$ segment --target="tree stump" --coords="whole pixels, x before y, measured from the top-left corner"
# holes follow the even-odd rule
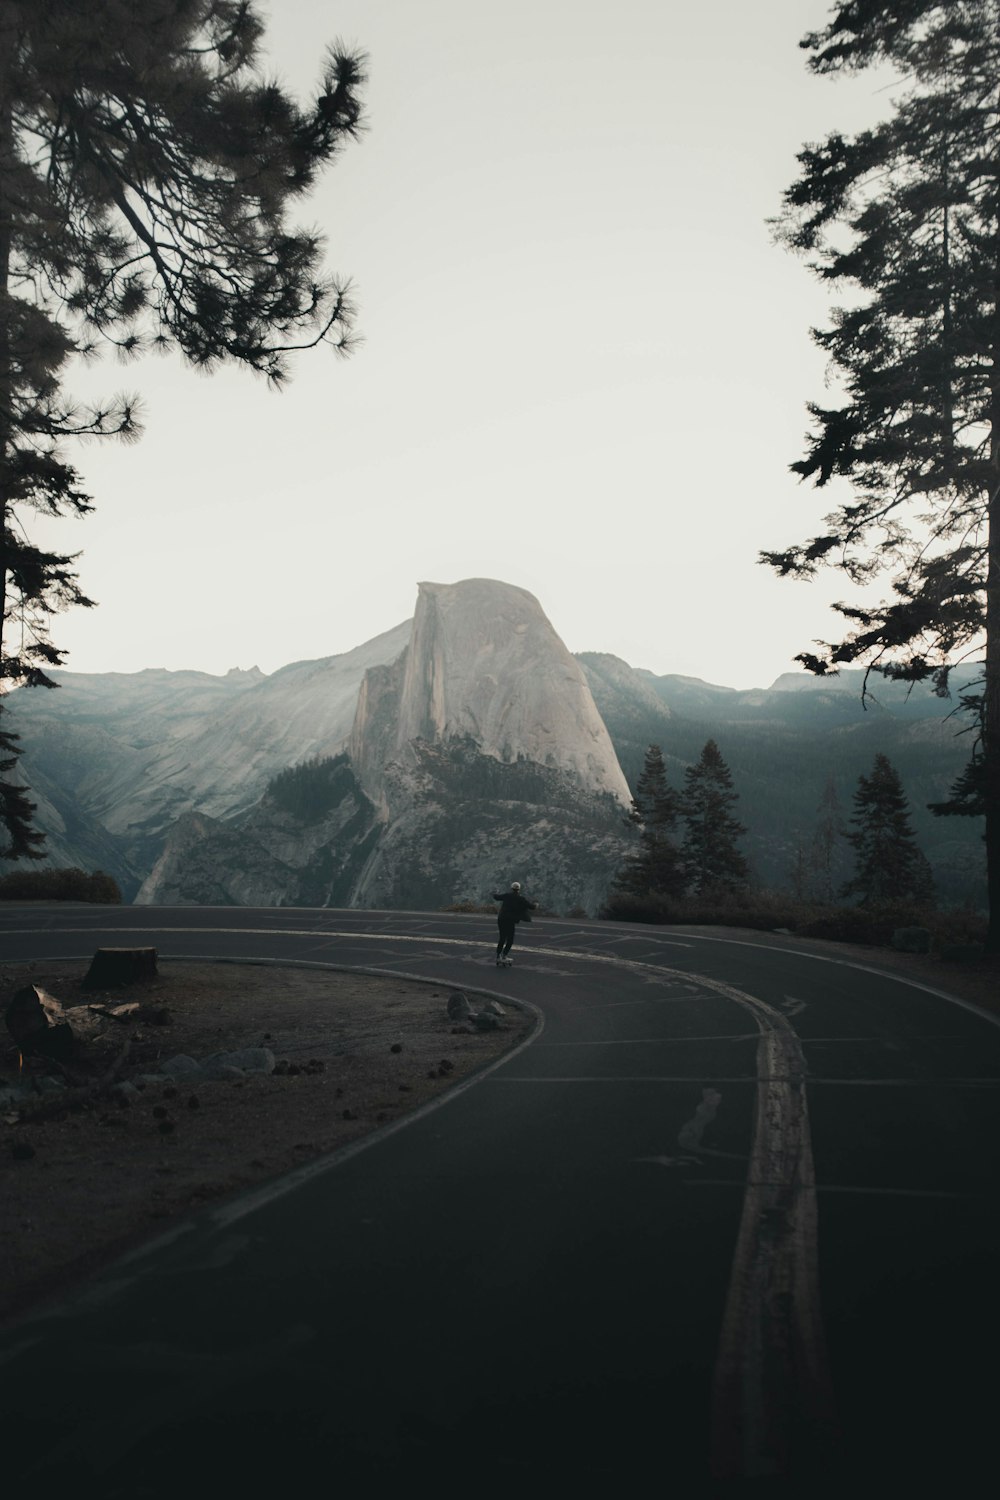
[[[152,947],[135,948],[100,948],[96,950],[87,973],[82,982],[84,987],[95,989],[114,988],[147,981],[157,976],[157,950]]]

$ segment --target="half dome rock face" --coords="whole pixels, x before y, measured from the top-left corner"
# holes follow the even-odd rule
[[[400,689],[395,749],[398,754],[413,740],[473,739],[483,754],[508,763],[521,758],[570,773],[586,790],[611,794],[627,806],[631,797],[607,731],[597,710],[583,672],[555,632],[535,598],[525,590],[492,580],[474,579],[448,585],[421,583]]]

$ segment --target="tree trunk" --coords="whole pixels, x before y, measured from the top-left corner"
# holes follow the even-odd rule
[[[1000,954],[1000,160],[995,160],[994,208],[993,319],[990,384],[990,488],[987,507],[988,553],[985,616],[986,643],[982,714],[982,739],[984,760],[988,919],[986,952],[993,955]]]
[[[987,634],[982,726],[985,779],[985,810],[989,920],[986,947],[987,953],[1000,954],[1000,497],[1000,482],[996,482],[992,491],[989,510],[989,556],[987,580],[986,629]],[[994,425],[994,461],[1000,468],[1000,422]]]
[[[7,555],[6,533],[9,499],[9,477],[10,423],[12,374],[10,364],[9,275],[12,244],[11,212],[6,193],[13,159],[12,108],[10,81],[11,38],[15,28],[16,17],[9,4],[0,3],[0,664],[3,662],[3,643],[6,607]],[[5,677],[0,665],[0,699],[4,691]]]

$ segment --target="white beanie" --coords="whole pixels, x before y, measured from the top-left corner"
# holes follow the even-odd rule
[[[519,891],[521,887],[519,882],[513,881],[511,886],[512,891]]]

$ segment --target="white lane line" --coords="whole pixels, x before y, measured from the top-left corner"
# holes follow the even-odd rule
[[[607,1001],[607,1005],[602,1001],[595,1005],[579,1004],[576,1008],[587,1016],[593,1011],[624,1011],[635,1005],[689,1005],[694,1001],[703,1001],[704,995],[644,995],[642,1001]]]
[[[608,937],[602,936],[595,938],[591,936],[590,940],[595,942],[602,946],[609,947],[614,945],[638,942],[649,942],[650,938],[641,938],[630,935]],[[693,945],[689,942],[671,939],[662,939],[658,945],[673,947],[689,948]]]
[[[596,1075],[550,1076],[517,1075],[490,1078],[490,1082],[497,1084],[559,1085],[574,1084],[688,1084],[700,1086],[704,1075]],[[742,1076],[722,1077],[711,1075],[715,1083],[738,1084],[758,1084],[762,1081],[758,1075],[749,1073]],[[778,1082],[785,1083],[785,1079],[764,1079],[768,1083]]]
[[[965,1191],[842,1184],[818,1184],[816,1189],[819,1194],[834,1193],[878,1196],[962,1200],[996,1196],[996,1190],[985,1189],[980,1191],[971,1190]],[[745,1190],[747,1184],[746,1179],[716,1179],[701,1177],[686,1177],[683,1182],[686,1187],[726,1187]],[[770,1184],[757,1184],[764,1187],[775,1186]]]
[[[124,933],[135,936],[136,932],[173,934],[183,932],[273,936],[308,936],[366,941],[424,942],[461,947],[478,947],[489,940],[487,935],[462,940],[427,936],[418,938],[389,933],[375,927],[368,931],[299,928],[197,927],[158,927],[134,924],[116,928],[95,922],[88,926],[73,928],[54,925],[49,921],[43,925],[14,928],[2,927],[3,931],[15,936],[73,933],[93,935],[95,931]],[[960,1007],[1000,1028],[1000,1015],[936,987],[924,984],[900,973],[834,956],[777,945],[685,932],[684,939],[658,939],[661,946],[687,946],[699,942],[746,947],[761,952],[778,952],[808,960],[857,970],[913,988]],[[632,960],[597,953],[589,949],[534,949],[529,945],[525,951],[627,966]],[[612,938],[602,935],[596,940],[606,945],[623,941],[650,941],[637,933]],[[682,971],[668,971],[664,965],[661,972],[674,972],[682,979],[690,978]],[[636,969],[653,967],[636,963]],[[201,908],[227,911],[231,908]]]
[[[816,962],[827,963],[871,974],[877,977],[894,981],[952,1003],[1000,1027],[1000,1014],[992,1012],[939,988],[922,983],[895,971],[883,969],[831,955],[823,955],[806,950],[756,942],[688,933],[687,937],[693,942],[704,941],[752,948],[758,951],[779,952]]]
[[[725,1035],[684,1036],[664,1037],[632,1038],[625,1039],[613,1038],[594,1041],[540,1042],[535,1044],[536,1050],[541,1047],[551,1048],[629,1046],[637,1045],[642,1046],[660,1045],[671,1046],[678,1044],[757,1041],[759,1032]]]
[[[881,1079],[824,1077],[810,1072],[809,1077],[810,1086],[819,1085],[874,1088],[885,1087],[908,1088],[949,1088],[958,1087],[981,1088],[1000,1088],[1000,1078],[993,1076],[970,1078],[937,1077],[933,1078],[885,1078]]]
[[[809,1425],[811,1442],[829,1441],[835,1424],[819,1302],[816,1239],[816,1196],[805,1093],[805,1061],[796,1036],[784,1015],[764,1002],[721,981],[697,975],[698,990],[711,992],[750,1010],[759,1028],[756,1103],[748,1185],[745,1193],[713,1382],[710,1469],[716,1477],[780,1476],[787,1471],[793,1428]],[[462,949],[480,948],[482,941],[342,931],[235,927],[211,930],[244,938],[253,935],[342,940],[347,948],[393,943]],[[544,955],[627,970],[647,981],[652,965],[623,957],[540,947]],[[185,929],[129,926],[118,930],[133,936],[163,932],[174,938],[183,930],[208,935],[204,926]],[[690,985],[692,976],[664,965],[654,969],[678,985]],[[94,934],[94,927],[59,931]]]
[[[544,1029],[544,1014],[532,1003],[492,989],[466,986],[467,993],[493,998],[527,1010],[535,1016],[535,1027],[520,1043],[453,1084],[448,1089],[403,1116],[228,1202],[173,1225],[170,1229],[125,1254],[96,1279],[68,1293],[66,1301],[38,1314],[44,1320],[63,1317],[113,1300],[136,1281],[157,1273],[157,1253],[203,1227],[211,1233],[237,1222],[367,1150],[449,1104],[467,1090],[488,1079],[492,1072],[527,1048]],[[452,986],[452,980],[383,968],[336,965],[316,961],[273,959],[214,959],[204,955],[169,955],[169,962],[212,961],[226,963],[253,963],[268,967],[295,967],[406,980],[423,985]],[[0,1366],[14,1359],[21,1351],[40,1341],[41,1334],[0,1353]],[[92,954],[76,955],[77,959],[89,959]]]
[[[904,1042],[874,1033],[863,1035],[804,1036],[800,1033],[800,1041],[803,1046],[822,1044],[880,1044],[888,1050],[898,1051],[914,1042],[924,1043],[928,1042],[957,1041],[970,1046],[972,1041],[967,1035],[954,1033],[932,1034],[908,1034]]]
[[[726,1076],[701,1072],[678,1075],[572,1075],[563,1076],[507,1075],[492,1081],[502,1084],[635,1083],[699,1083],[703,1077],[711,1076],[714,1082],[732,1084],[749,1083],[798,1086],[802,1081],[802,1074],[748,1074]],[[1000,1078],[962,1079],[863,1079],[820,1077],[808,1074],[809,1085],[827,1085],[840,1087],[941,1088],[963,1087],[978,1088],[1000,1088]],[[578,1044],[547,1044],[572,1046]]]

